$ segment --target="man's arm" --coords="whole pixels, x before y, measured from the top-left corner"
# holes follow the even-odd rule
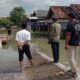
[[[19,41],[18,32],[16,35],[16,42],[19,49],[22,50],[22,46],[23,47]]]
[[[68,43],[69,43],[71,37],[72,27],[73,26],[70,22],[67,24],[66,35],[66,40],[65,45],[65,49],[68,49],[69,47]]]
[[[18,46],[19,49],[22,50],[23,46],[21,45],[19,41],[16,40],[16,42]]]
[[[67,32],[66,35],[66,40],[65,45],[65,49],[68,49],[69,47],[69,45],[68,44],[71,36],[71,32]]]
[[[79,47],[80,45],[80,32],[79,34]]]
[[[26,40],[23,44],[22,46],[26,44],[29,44],[30,40]]]
[[[17,32],[16,34],[16,39],[15,39],[18,46],[21,45],[19,41],[19,37]]]
[[[30,34],[29,32],[28,37],[23,44],[23,45],[28,44],[30,43],[31,37],[31,32]]]
[[[20,46],[21,45],[19,41],[16,40],[17,45]]]

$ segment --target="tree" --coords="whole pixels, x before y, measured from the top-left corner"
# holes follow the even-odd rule
[[[14,24],[19,25],[28,18],[26,17],[25,13],[25,10],[21,7],[15,7],[10,13],[10,19],[13,23],[14,21]]]
[[[1,18],[0,21],[0,25],[4,26],[8,25],[12,25],[13,24],[10,20],[9,17],[4,17],[6,18]]]

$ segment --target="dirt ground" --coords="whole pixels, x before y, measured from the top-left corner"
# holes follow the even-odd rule
[[[68,74],[64,74],[62,75],[58,73],[64,72],[56,66],[51,62],[49,62],[41,57],[39,54],[35,53],[34,52],[33,57],[34,67],[33,68],[29,67],[26,67],[25,70],[27,71],[25,71],[27,79],[28,80],[75,80],[77,79],[70,76]]]

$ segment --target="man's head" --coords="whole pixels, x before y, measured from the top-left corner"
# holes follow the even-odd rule
[[[55,22],[57,21],[57,18],[56,17],[52,17],[52,21]]]
[[[76,16],[73,12],[69,12],[71,13],[68,13],[68,17],[73,19],[77,17]]]
[[[26,29],[27,25],[27,22],[23,22],[22,25],[22,29]]]

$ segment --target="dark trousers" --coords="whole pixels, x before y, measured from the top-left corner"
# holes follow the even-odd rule
[[[23,50],[20,50],[18,47],[19,55],[19,61],[23,61],[24,56],[24,52],[25,54],[30,61],[32,58],[32,56],[30,50],[30,46],[27,44],[26,43],[23,47]]]
[[[58,62],[59,60],[59,42],[52,42],[51,44],[52,50],[54,61],[54,62]]]

